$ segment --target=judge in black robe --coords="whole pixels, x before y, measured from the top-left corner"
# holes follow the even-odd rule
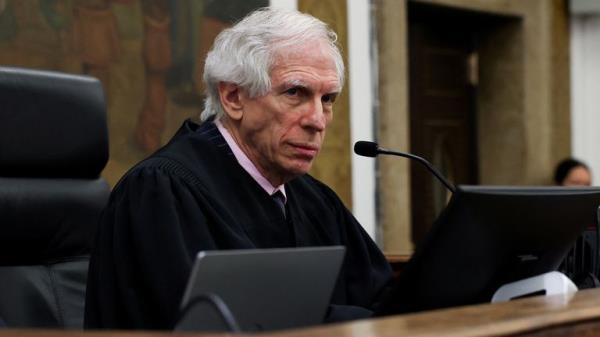
[[[344,263],[331,300],[332,305],[356,306],[371,310],[391,276],[390,268],[385,258],[363,229],[332,190],[308,174],[286,183],[287,200],[285,218],[279,207],[238,163],[213,122],[206,122],[200,125],[187,121],[165,148],[132,169],[113,191],[108,206],[103,215],[96,242],[97,248],[91,262],[88,282],[85,324],[87,328],[116,328],[171,329],[176,322],[180,302],[197,251],[204,250],[344,245],[347,249]]]
[[[168,145],[130,170],[114,189],[100,223],[90,265],[86,303],[85,324],[87,328],[102,328],[171,329],[176,323],[180,303],[197,251],[209,250],[345,245],[346,256],[332,296],[328,321],[368,316],[374,308],[391,277],[389,264],[378,248],[332,190],[306,173],[312,161],[311,150],[297,148],[289,143],[303,140],[307,146],[320,146],[326,125],[331,119],[334,91],[339,91],[341,82],[329,54],[318,49],[328,47],[317,41],[300,41],[302,49],[275,60],[271,72],[273,90],[256,98],[248,96],[240,85],[220,82],[218,87],[220,98],[226,114],[220,118],[251,160],[257,148],[268,148],[271,154],[285,154],[261,165],[290,176],[273,185],[284,184],[286,193],[285,216],[278,204],[239,163],[212,118],[200,124],[186,121]],[[261,17],[280,13],[275,10],[263,10],[247,27],[278,21]],[[313,23],[315,19],[302,14],[292,14],[295,18]],[[227,53],[219,56],[219,62],[226,62]],[[249,128],[255,138],[243,136]],[[273,139],[279,140],[280,135],[283,143],[268,143]],[[289,16],[279,24],[288,24]]]

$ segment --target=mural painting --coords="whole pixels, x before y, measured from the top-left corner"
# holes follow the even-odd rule
[[[269,5],[267,0],[0,0],[0,65],[59,71],[93,76],[101,80],[106,97],[110,138],[110,159],[103,175],[113,186],[127,169],[163,145],[174,133],[186,118],[197,120],[202,109],[203,93],[201,82],[204,57],[217,33],[256,8]]]

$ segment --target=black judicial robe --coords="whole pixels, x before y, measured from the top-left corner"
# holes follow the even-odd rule
[[[391,269],[381,252],[332,190],[307,174],[286,183],[286,219],[277,205],[239,164],[213,122],[207,122],[199,125],[187,120],[169,143],[159,151],[130,170],[114,189],[99,225],[89,270],[85,319],[86,328],[172,329],[177,319],[179,306],[197,251],[204,250],[241,249],[335,245],[346,245],[346,256],[331,302],[335,316],[352,306],[372,309],[383,289],[390,281]]]

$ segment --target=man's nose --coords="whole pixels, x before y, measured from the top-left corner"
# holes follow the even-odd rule
[[[307,110],[303,118],[303,127],[312,129],[316,131],[321,131],[325,130],[327,123],[327,118],[324,111],[323,104],[320,98],[316,98],[311,101],[309,106],[307,106]]]

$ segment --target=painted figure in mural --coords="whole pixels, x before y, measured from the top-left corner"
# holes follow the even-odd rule
[[[143,106],[139,114],[135,132],[135,138],[138,144],[145,152],[150,153],[158,149],[161,144],[161,136],[165,127],[168,95],[166,85],[167,74],[172,63],[170,29],[171,18],[167,0],[143,0],[144,24],[144,35],[142,52],[145,69],[145,93]]]
[[[202,96],[204,88],[201,84],[202,66],[204,58],[214,39],[221,31],[240,19],[253,10],[268,5],[268,0],[206,0],[202,2],[202,10],[203,16],[200,22],[198,38],[199,43],[197,47],[191,46],[189,39],[194,26],[193,18],[186,17],[191,13],[180,13],[183,8],[192,10],[195,5],[184,1],[150,0],[143,0],[144,18],[144,39],[143,58],[145,63],[146,87],[145,101],[139,116],[135,132],[135,138],[141,149],[148,153],[153,152],[159,148],[165,127],[167,110],[167,83],[170,82],[179,89],[176,98],[178,103],[183,104],[187,101],[194,102],[198,99],[189,99],[191,93],[185,92],[186,86],[183,82],[194,73],[193,66],[188,59],[190,51],[196,50],[196,61],[195,82],[198,93]],[[171,18],[171,10],[178,11],[180,22],[175,26]],[[172,62],[174,57],[178,58],[176,63]],[[184,75],[183,70],[191,73]],[[188,100],[183,98],[186,93]]]
[[[81,58],[83,73],[97,78],[102,82],[105,94],[108,99],[110,79],[110,65],[118,59],[120,55],[120,48],[118,30],[116,19],[110,8],[110,0],[79,0],[77,5],[74,10],[75,19],[74,28],[75,44]]]
[[[309,15],[281,9],[264,9],[255,12],[218,36],[205,62],[204,79],[208,95],[200,124],[187,120],[166,146],[130,170],[114,189],[99,225],[88,280],[85,324],[87,328],[173,329],[178,317],[179,306],[196,254],[202,250],[239,249],[346,245],[346,257],[331,299],[326,322],[371,317],[391,279],[391,269],[383,254],[333,190],[307,173],[321,148],[326,130],[333,118],[333,105],[344,83],[344,63],[337,44],[337,35],[323,22]]]

